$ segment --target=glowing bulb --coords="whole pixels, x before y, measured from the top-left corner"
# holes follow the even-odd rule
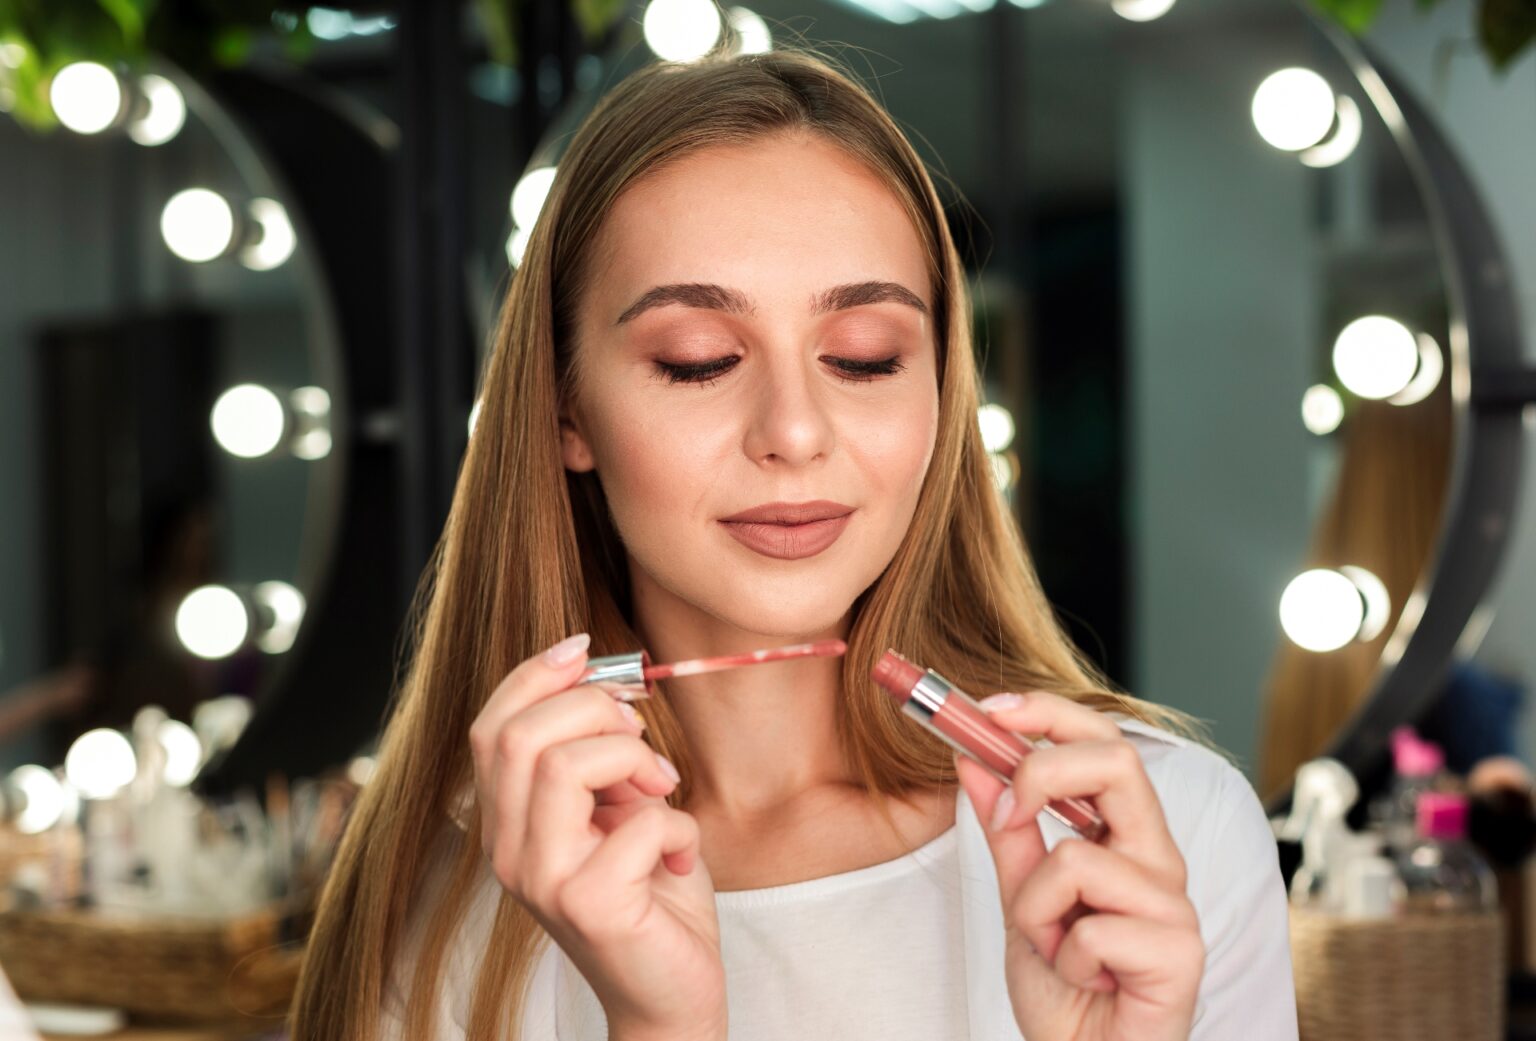
[[[1314,569],[1301,573],[1287,585],[1280,602],[1280,619],[1283,630],[1292,641],[1305,649],[1318,652],[1332,651],[1350,643],[1360,632],[1365,616],[1365,605],[1359,589],[1348,577],[1338,571],[1329,569]]]
[[[194,779],[202,761],[202,744],[191,727],[177,719],[165,719],[157,728],[157,739],[166,752],[166,760],[163,776],[166,783],[174,787],[185,787]]]
[[[509,265],[515,268],[520,265],[526,250],[530,235],[528,228],[518,227],[510,235],[506,245],[506,252],[508,257]]]
[[[765,21],[752,10],[742,7],[732,7],[728,13],[728,20],[737,40],[737,53],[748,54],[768,53],[773,47],[771,32]]]
[[[1334,122],[1336,107],[1333,91],[1324,78],[1310,69],[1295,67],[1280,70],[1267,77],[1255,91],[1251,111],[1256,129],[1268,143],[1283,151],[1299,151],[1319,143],[1326,137]]]
[[[160,225],[162,236],[168,247],[175,255],[190,262],[205,262],[221,256],[232,244],[235,230],[234,215],[229,203],[218,193],[201,187],[180,191],[168,201],[162,212]]]
[[[253,198],[248,205],[248,212],[252,220],[262,231],[259,240],[243,248],[240,255],[241,261],[248,269],[262,271],[278,267],[292,255],[296,246],[296,234],[283,206],[274,200],[263,198]]]
[[[128,124],[127,132],[134,141],[145,146],[157,146],[172,140],[184,126],[187,112],[185,101],[181,92],[171,81],[156,75],[145,75],[138,79],[139,89],[148,106],[148,112]]]
[[[257,384],[241,384],[226,390],[216,401],[211,413],[210,421],[213,434],[218,444],[232,455],[247,458],[260,457],[273,451],[282,440],[287,420],[281,401],[272,390]]]
[[[244,644],[250,625],[249,612],[240,597],[226,586],[208,585],[194,590],[183,599],[175,615],[176,633],[186,649],[196,656],[210,660],[228,657]]]
[[[265,652],[271,654],[283,653],[291,648],[304,615],[306,605],[304,596],[291,584],[279,581],[268,581],[257,584],[253,590],[253,598],[258,605],[270,613],[272,621],[269,627],[255,638],[256,645]]]
[[[1344,416],[1344,406],[1341,396],[1331,387],[1324,384],[1318,384],[1308,388],[1303,397],[1301,411],[1304,424],[1311,433],[1321,436],[1336,430]]]
[[[1003,406],[993,403],[987,403],[978,408],[978,418],[983,444],[987,451],[995,453],[1004,451],[1012,442],[1015,435],[1015,425],[1011,413]]]
[[[105,66],[92,62],[77,62],[65,66],[56,73],[49,86],[49,101],[61,124],[76,133],[95,134],[107,129],[118,117],[123,101],[123,90],[117,76]]]
[[[1412,332],[1399,321],[1382,315],[1371,315],[1353,320],[1339,333],[1333,348],[1333,364],[1341,382],[1355,394],[1368,399],[1385,399],[1408,388],[1419,362],[1419,347]]]
[[[60,820],[65,810],[66,798],[62,785],[52,771],[36,765],[23,765],[12,771],[8,779],[9,785],[23,795],[25,804],[14,822],[16,829],[23,834],[37,834],[50,828]]]
[[[1150,21],[1165,15],[1171,8],[1176,0],[1111,0],[1111,8],[1115,13],[1128,20],[1139,22]]]
[[[360,787],[366,785],[376,771],[376,761],[373,757],[364,755],[356,757],[350,762],[347,771],[348,779]]]
[[[1402,406],[1414,405],[1428,397],[1439,383],[1443,375],[1444,363],[1442,354],[1437,341],[1426,333],[1419,333],[1416,339],[1419,350],[1419,359],[1416,373],[1405,388],[1388,399],[1391,404]]]
[[[132,782],[137,769],[136,760],[131,744],[122,733],[111,729],[95,729],[82,734],[70,747],[65,760],[65,773],[70,784],[85,798],[108,798]]]
[[[511,197],[510,210],[515,223],[518,227],[531,229],[535,224],[549,193],[557,172],[556,167],[546,166],[530,170],[517,182]]]
[[[1006,493],[1013,485],[1016,479],[1015,463],[1012,454],[989,453],[988,457],[994,480],[999,490]]]
[[[1359,638],[1363,641],[1371,641],[1384,629],[1390,616],[1391,601],[1390,595],[1381,579],[1366,569],[1352,565],[1343,565],[1338,570],[1354,584],[1364,603],[1364,616],[1360,625]]]
[[[644,12],[642,21],[645,40],[655,54],[663,60],[682,62],[694,61],[708,53],[718,40],[723,29],[717,6],[710,0],[651,0]]]

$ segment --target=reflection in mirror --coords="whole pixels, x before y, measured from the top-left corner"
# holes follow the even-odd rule
[[[1184,0],[1172,6],[1047,3],[1017,15],[934,18],[851,2],[756,5],[768,30],[792,40],[810,14],[816,39],[835,40],[878,82],[882,100],[974,210],[951,206],[957,239],[968,252],[988,403],[977,417],[1048,594],[1079,645],[1129,691],[1201,716],[1256,781],[1277,784],[1334,736],[1372,686],[1385,647],[1436,540],[1451,454],[1450,395],[1442,375],[1448,320],[1441,259],[1411,166],[1336,47],[1295,4]],[[514,265],[569,131],[602,94],[598,85],[562,113],[512,195],[504,249]],[[1331,591],[1362,616],[1309,650],[1293,634],[1321,621],[1319,604],[1286,592],[1303,570],[1341,568]],[[625,41],[606,59],[600,82],[618,82],[648,51]],[[1015,55],[991,80],[954,71],[988,67],[1002,52]],[[1376,594],[1370,621],[1349,569]],[[1301,608],[1297,626],[1282,621],[1282,602]],[[688,47],[687,33],[660,46]],[[736,32],[738,49],[757,38]]]
[[[186,734],[196,737],[198,764],[235,739],[227,698],[258,702],[279,673],[299,631],[319,559],[337,463],[332,453],[331,318],[280,188],[234,122],[176,70],[140,78],[81,63],[54,79],[55,106],[65,127],[46,134],[0,119],[0,241],[0,283],[16,291],[0,296],[0,483],[15,492],[0,499],[0,765],[64,762],[74,740],[91,731],[128,729],[138,711],[151,704],[165,710],[164,741],[183,757]],[[142,101],[118,105],[115,91]]]

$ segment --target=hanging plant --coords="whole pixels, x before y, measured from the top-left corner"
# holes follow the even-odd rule
[[[1504,72],[1536,37],[1536,0],[1467,0],[1475,6],[1476,38],[1494,71]],[[1362,35],[1376,19],[1383,0],[1312,0],[1318,10],[1336,21],[1352,34]],[[1446,0],[1414,0],[1417,10],[1422,14]]]
[[[42,132],[58,125],[47,95],[49,81],[58,70],[76,61],[91,61],[133,73],[145,72],[154,57],[162,56],[193,73],[244,65],[259,45],[276,47],[279,53],[300,64],[308,59],[318,41],[310,27],[312,10],[333,15],[339,8],[317,4],[252,0],[0,0],[0,111],[8,111],[23,125]],[[515,66],[518,55],[516,32],[518,4],[542,0],[474,0],[472,9],[482,24],[493,60]],[[590,45],[599,41],[626,9],[627,0],[568,0],[572,19]],[[378,15],[393,14],[393,7],[380,6]]]

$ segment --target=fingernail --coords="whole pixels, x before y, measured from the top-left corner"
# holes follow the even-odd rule
[[[630,704],[623,702],[618,702],[618,706],[621,712],[635,727],[639,731],[643,731],[646,724],[635,709]]]
[[[578,633],[559,642],[544,652],[543,659],[545,664],[554,667],[565,665],[576,659],[590,645],[590,633]]]
[[[665,757],[658,752],[656,758],[664,772],[675,782],[680,782],[680,776],[674,765]]]
[[[1015,707],[1021,705],[1024,700],[1020,694],[1009,692],[992,694],[980,700],[978,704],[983,710],[990,711]]]
[[[1016,801],[1012,788],[1006,788],[996,802],[992,816],[991,825],[991,830],[996,831],[1001,830],[1012,814]]]

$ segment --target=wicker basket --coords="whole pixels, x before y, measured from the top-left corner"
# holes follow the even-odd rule
[[[1500,1041],[1504,1038],[1506,970],[1502,916],[1495,911],[1459,914],[1410,913],[1387,919],[1354,920],[1293,906],[1290,911],[1291,941],[1301,1039],[1305,1041]]]
[[[119,1007],[139,1018],[183,1022],[227,1022],[248,1017],[282,1016],[292,995],[301,954],[279,940],[283,909],[273,908],[231,919],[215,921],[165,918],[133,919],[107,916],[83,910],[0,911],[0,963],[21,998],[36,1001],[78,1002]]]

